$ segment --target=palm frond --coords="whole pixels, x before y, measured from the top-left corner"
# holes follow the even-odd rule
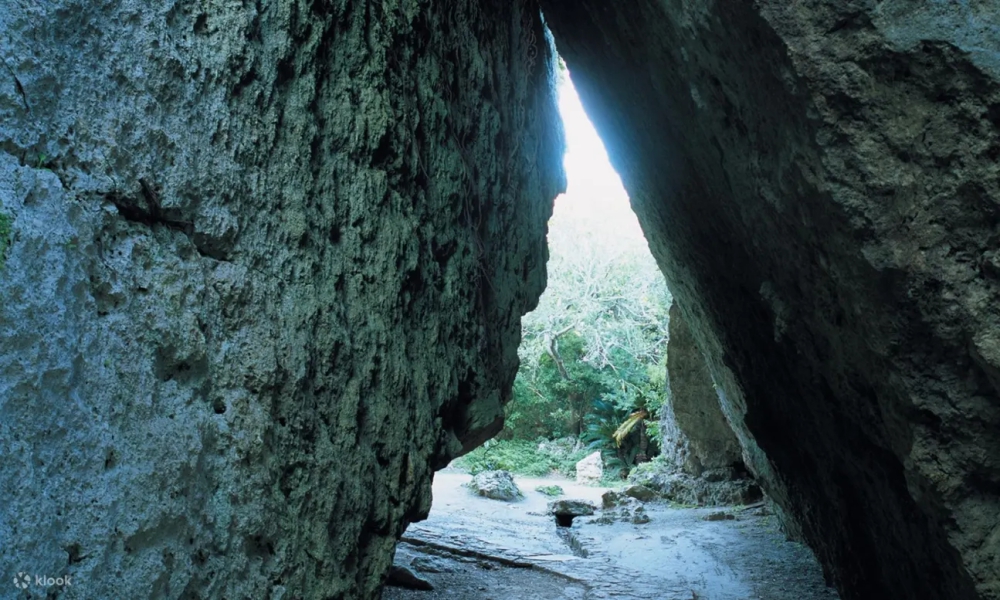
[[[649,417],[648,410],[642,409],[633,413],[626,418],[612,435],[616,443],[620,448],[622,440],[632,431],[636,424]]]

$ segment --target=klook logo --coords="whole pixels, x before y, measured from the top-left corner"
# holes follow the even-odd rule
[[[30,576],[26,573],[20,572],[14,577],[14,585],[20,589],[26,589],[29,587],[31,580]]]
[[[72,586],[71,579],[69,576],[55,578],[53,577],[35,575],[35,585],[40,587],[61,586]]]
[[[34,575],[34,585],[41,587],[47,587],[58,586],[63,587],[72,585],[71,576],[57,577],[50,577],[42,575]],[[26,589],[32,584],[32,576],[27,573],[22,572],[18,572],[14,579],[14,585],[20,589]]]

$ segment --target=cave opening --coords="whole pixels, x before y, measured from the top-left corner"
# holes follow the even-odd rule
[[[428,2],[100,2],[3,2],[0,20],[0,367],[0,582],[4,597],[42,594],[37,581],[74,581],[48,596],[102,598],[377,598],[394,548],[403,533],[415,571],[450,599],[464,596],[449,578],[475,568],[467,598],[585,595],[691,598],[823,598],[814,563],[791,560],[777,522],[810,545],[844,598],[1000,600],[1000,17],[997,2],[666,1],[548,0]],[[675,299],[668,313],[667,364],[579,392],[588,338],[565,321],[548,330],[568,377],[539,326],[532,355],[545,382],[519,382],[521,430],[545,417],[558,437],[501,433],[517,374],[522,315],[534,309],[545,286],[546,225],[565,182],[553,39],[564,57]],[[513,473],[522,500],[481,499],[462,486],[472,475],[448,469],[437,477],[430,520],[432,472],[492,437],[484,462],[515,457],[542,473],[581,468],[559,439],[584,440],[595,399],[641,397],[641,376],[664,388],[674,415],[630,403],[602,435],[626,439],[589,464],[606,476],[650,469],[646,481],[613,479],[613,490],[634,483],[674,501],[612,498],[615,519],[604,507],[603,486]],[[562,413],[530,404],[536,391],[558,391]],[[758,504],[747,471],[775,502]],[[606,312],[629,313],[638,305],[620,301]],[[676,467],[668,476],[644,466],[658,462]],[[660,450],[641,447],[659,428]],[[550,499],[585,501],[550,510]]]
[[[579,98],[566,65],[560,60],[558,98],[566,139],[567,192],[556,198],[548,230],[548,283],[536,309],[522,318],[520,365],[500,434],[435,474],[430,518],[410,525],[399,545],[384,597],[393,600],[427,598],[554,598],[615,597],[836,599],[837,593],[825,585],[819,565],[808,547],[788,539],[777,516],[744,465],[738,443],[720,410],[714,385],[692,335],[673,306],[673,300],[630,205],[627,192]]]

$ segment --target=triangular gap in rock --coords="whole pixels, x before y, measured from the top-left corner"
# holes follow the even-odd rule
[[[559,100],[567,138],[567,193],[557,198],[549,227],[548,286],[536,309],[522,319],[521,363],[502,433],[435,475],[432,511],[426,521],[410,525],[397,549],[396,564],[385,599],[425,598],[427,585],[451,598],[577,598],[598,587],[630,597],[832,599],[838,595],[824,585],[820,567],[807,547],[787,540],[769,506],[743,466],[739,445],[720,409],[712,380],[691,335],[679,317],[618,176],[575,91],[569,71],[560,60]]]

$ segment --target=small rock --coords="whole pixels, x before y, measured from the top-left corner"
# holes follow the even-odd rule
[[[612,490],[608,490],[601,496],[602,500],[602,507],[605,509],[612,508],[616,506],[621,502],[622,496],[617,492]]]
[[[517,500],[523,497],[512,476],[509,472],[502,470],[485,471],[478,474],[466,485],[476,494],[492,499],[504,501],[510,501]]]
[[[386,583],[391,586],[417,590],[429,591],[434,589],[433,585],[428,581],[418,576],[406,567],[398,565],[393,565],[390,569],[388,579]]]
[[[642,485],[629,485],[621,492],[626,496],[631,497],[643,502],[647,502],[652,500],[656,497],[656,493],[649,488]]]
[[[704,517],[704,520],[709,521],[735,520],[735,516],[729,513],[725,512],[714,512]]]
[[[633,515],[631,519],[631,523],[636,524],[645,524],[650,522],[650,517],[643,511],[637,509]]]
[[[641,502],[631,497],[622,495],[620,492],[609,491],[602,495],[602,507],[606,510],[616,508],[634,509],[636,507],[641,506]]]
[[[576,479],[577,483],[589,485],[595,485],[599,483],[603,476],[603,466],[601,454],[598,450],[577,462],[576,467]]]

